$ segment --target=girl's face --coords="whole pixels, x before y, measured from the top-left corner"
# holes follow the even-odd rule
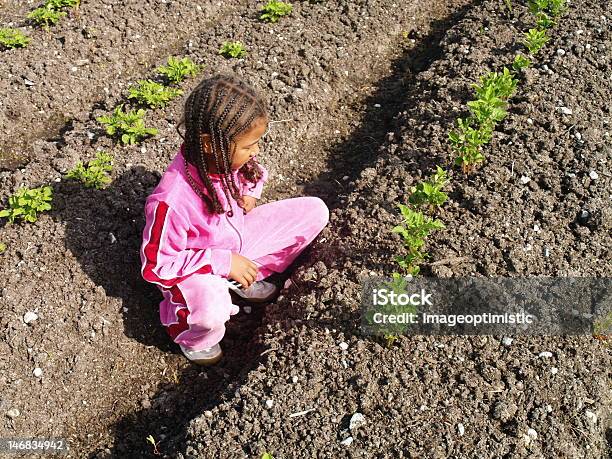
[[[252,158],[258,154],[260,149],[259,146],[260,140],[266,132],[268,127],[268,120],[265,118],[261,118],[255,120],[250,129],[243,132],[235,138],[233,143],[230,143],[230,148],[235,147],[231,162],[231,170],[237,170]],[[216,167],[212,151],[209,134],[203,134],[202,137],[204,152],[205,153],[209,172],[214,173],[219,173]]]
[[[262,137],[266,132],[268,127],[267,119],[261,118],[256,121],[249,130],[240,134],[235,140],[235,149],[231,164],[232,170],[237,170],[252,158],[258,154],[260,150],[259,144]]]

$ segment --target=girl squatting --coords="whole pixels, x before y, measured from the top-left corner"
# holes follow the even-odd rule
[[[186,357],[197,364],[214,364],[223,356],[220,344],[225,332],[225,323],[240,310],[231,300],[229,279],[243,284],[236,292],[244,298],[259,302],[271,300],[279,292],[275,284],[263,280],[272,274],[284,271],[328,223],[329,211],[324,202],[316,197],[300,197],[281,200],[256,206],[269,173],[257,160],[260,139],[266,134],[269,125],[268,114],[263,101],[253,88],[234,76],[216,75],[201,82],[186,99],[183,118],[176,129],[184,124],[185,130],[181,147],[145,203],[145,224],[140,252],[143,278],[160,288],[163,298],[160,305],[160,320],[170,336],[180,347]]]

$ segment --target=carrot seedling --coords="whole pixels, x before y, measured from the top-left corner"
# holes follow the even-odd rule
[[[169,101],[183,93],[181,89],[167,87],[151,80],[138,80],[138,86],[134,88],[130,88],[128,98],[137,100],[141,103],[146,105],[152,108],[165,107]]]
[[[121,140],[125,144],[133,144],[137,143],[144,138],[148,136],[157,134],[158,130],[154,128],[149,128],[145,127],[144,120],[145,110],[141,109],[137,110],[131,110],[128,112],[123,112],[123,105],[118,105],[111,116],[106,116],[98,117],[97,121],[106,126],[106,133],[109,135],[119,135]]]
[[[160,66],[157,70],[157,72],[165,76],[171,83],[176,84],[181,83],[187,76],[195,76],[201,69],[201,67],[195,64],[188,56],[181,59],[178,59],[171,56],[169,58],[166,66]]]
[[[103,188],[106,184],[110,183],[111,179],[107,173],[112,171],[112,156],[104,152],[98,152],[95,159],[89,162],[86,167],[80,160],[75,167],[66,174],[66,178],[78,180],[83,183],[85,187],[99,189]]]
[[[261,9],[262,14],[260,15],[259,19],[268,22],[275,23],[282,17],[290,14],[293,7],[290,3],[286,3],[281,1],[271,0]]]
[[[26,47],[32,39],[30,38],[17,29],[9,28],[0,28],[0,48],[10,49],[20,47]]]
[[[9,207],[0,211],[0,217],[6,217],[10,223],[14,223],[17,218],[29,222],[35,222],[39,212],[51,210],[52,206],[48,203],[52,200],[52,188],[48,186],[44,186],[39,188],[29,189],[23,187],[18,190],[14,195],[10,196],[8,201]]]
[[[530,55],[535,55],[549,40],[545,30],[534,29],[530,29],[528,32],[524,33],[524,38],[523,43],[528,50]]]
[[[247,55],[246,50],[241,42],[224,42],[219,50],[219,54],[220,54],[227,58],[241,58]]]
[[[418,207],[424,206],[428,206],[433,209],[441,206],[447,201],[448,197],[445,193],[440,190],[449,183],[447,173],[440,166],[436,166],[436,172],[431,177],[429,181],[424,181],[411,189],[411,194],[408,200],[410,203]]]

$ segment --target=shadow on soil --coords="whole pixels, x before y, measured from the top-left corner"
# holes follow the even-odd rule
[[[107,296],[122,298],[125,334],[147,346],[154,346],[167,353],[181,353],[160,325],[158,311],[161,294],[154,286],[145,283],[141,278],[139,251],[144,224],[143,208],[146,197],[159,180],[159,174],[137,167],[127,171],[104,190],[85,190],[80,185],[62,182],[54,185],[58,218],[66,222],[66,245],[79,260],[84,270],[96,284],[104,288]],[[180,439],[185,437],[189,421],[206,410],[212,409],[235,391],[243,382],[251,369],[256,368],[263,359],[260,355],[264,350],[255,331],[261,323],[262,308],[254,305],[252,314],[241,313],[231,318],[223,341],[224,359],[214,367],[204,368],[186,363],[181,366],[177,384],[165,384],[151,399],[151,406],[123,417],[112,426],[115,438],[113,450],[89,451],[89,457],[155,457],[152,446],[144,440],[151,434],[158,442],[160,452],[174,458],[181,447]],[[364,102],[368,108],[380,103],[386,109],[369,108],[356,131],[349,140],[333,147],[329,154],[329,170],[306,187],[305,194],[322,197],[332,210],[339,206],[339,191],[330,189],[329,184],[348,174],[347,184],[375,161],[378,149],[385,141],[393,119],[407,103],[419,103],[418,95],[410,91],[416,75],[425,70],[440,54],[440,41],[446,30],[465,14],[465,7],[454,14],[432,24],[432,32],[425,36],[415,36],[416,45],[395,62],[393,74],[379,81],[376,92]],[[159,382],[151,374],[137,375],[155,387]],[[309,255],[305,252],[293,266],[299,265]],[[326,327],[330,324],[318,323],[310,326]],[[90,432],[83,430],[83,439]],[[343,326],[334,322],[333,327]]]

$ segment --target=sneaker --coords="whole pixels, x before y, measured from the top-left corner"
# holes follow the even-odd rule
[[[212,365],[216,363],[221,359],[222,355],[222,351],[220,346],[218,343],[213,346],[209,348],[205,348],[201,350],[196,350],[179,345],[184,355],[191,361],[199,365]]]
[[[243,299],[253,302],[266,302],[272,299],[279,292],[279,288],[274,284],[263,280],[252,283],[251,286],[245,289],[242,285],[236,281],[227,278],[228,287]]]

